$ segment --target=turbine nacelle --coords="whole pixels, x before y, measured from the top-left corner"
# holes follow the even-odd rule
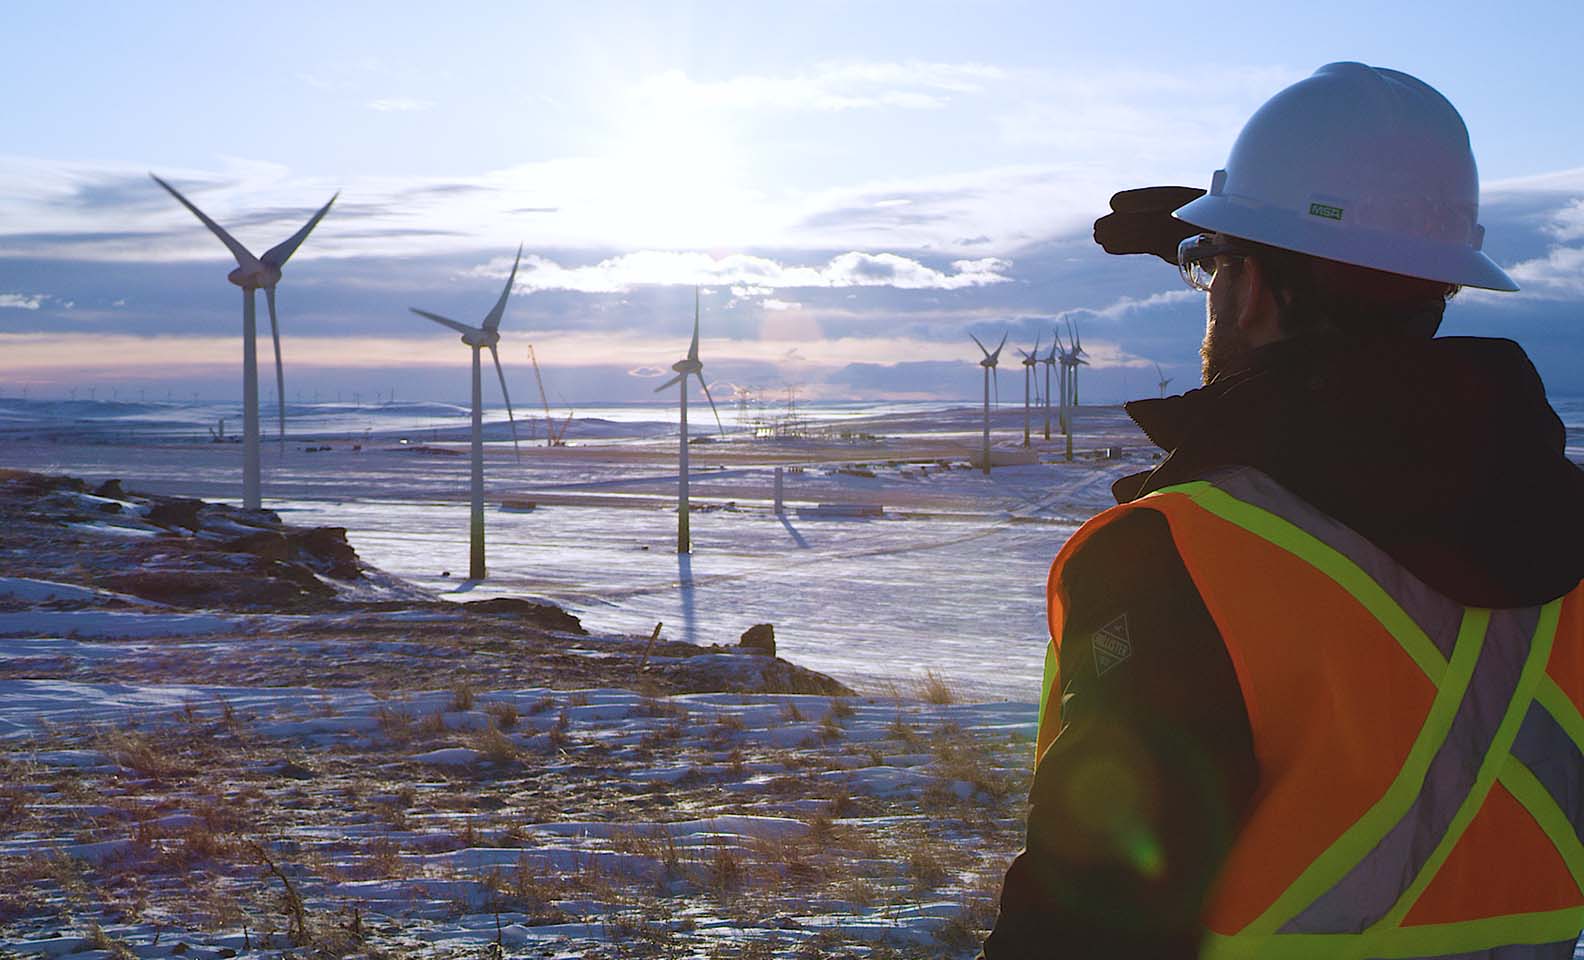
[[[268,289],[274,288],[279,282],[282,276],[281,269],[254,260],[254,264],[240,265],[228,273],[227,278],[229,282],[245,290]]]
[[[501,338],[498,331],[479,328],[464,334],[460,338],[463,343],[476,349],[494,349],[499,343]]]
[[[969,334],[984,355],[983,359],[979,362],[979,366],[989,369],[997,367],[999,355],[1007,340],[1007,334],[1003,334],[1002,340],[994,351],[989,350],[978,340],[977,336]]]

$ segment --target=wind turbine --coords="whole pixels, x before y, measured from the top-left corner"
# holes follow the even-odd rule
[[[228,280],[243,290],[244,418],[244,451],[243,504],[245,509],[257,509],[261,506],[256,339],[256,289],[265,290],[273,343],[277,382],[280,451],[284,457],[284,407],[283,373],[274,289],[281,278],[283,266],[325,215],[338,197],[339,191],[293,235],[257,257],[168,183],[151,173],[151,177],[209,228],[232,253],[239,266],[228,274]]]
[[[1076,390],[1077,368],[1080,364],[1087,365],[1087,361],[1082,359],[1076,332],[1068,318],[1069,333],[1072,338],[1070,344],[1064,344],[1061,356],[1063,370],[1062,385],[1062,426],[1066,441],[1066,450],[1065,457],[1069,463],[1072,459],[1072,425],[1071,420],[1077,406],[1077,395]]]
[[[1159,397],[1165,398],[1165,389],[1169,384],[1173,378],[1165,378],[1157,362],[1155,366],[1159,380],[1158,384],[1159,390]]]
[[[1058,337],[1053,333],[1053,342],[1049,354],[1039,361],[1045,365],[1045,409],[1044,440],[1050,440],[1051,402],[1051,385],[1050,380],[1053,367],[1057,365],[1058,351]],[[1065,382],[1064,376],[1059,376],[1059,385]]]
[[[408,308],[414,313],[460,333],[462,342],[472,348],[472,390],[470,554],[469,580],[483,580],[486,576],[483,495],[483,475],[481,349],[489,348],[499,377],[511,427],[514,445],[520,463],[520,456],[514,418],[497,348],[500,338],[498,331],[515,278],[522,251],[521,245],[507,282],[494,306],[479,327],[473,327],[442,316],[415,308]]]
[[[1081,345],[1081,339],[1073,322],[1069,316],[1067,320],[1071,336],[1073,357],[1076,362],[1073,365],[1071,382],[1072,406],[1076,409],[1079,405],[1077,382],[1077,364],[1088,365],[1086,361],[1079,359],[1088,355]]]
[[[1023,351],[1020,347],[1017,351],[1022,358],[1025,375],[1025,425],[1023,445],[1026,448],[1030,446],[1031,415],[1030,398],[1030,384],[1034,374],[1034,367],[1040,362],[1039,353],[1039,339],[1038,336],[1032,352]]]
[[[702,363],[699,358],[699,289],[695,287],[695,315],[692,339],[687,355],[671,366],[677,375],[656,389],[657,393],[680,383],[680,435],[677,550],[679,554],[691,553],[689,517],[689,460],[687,406],[687,379],[690,374],[696,376],[715,415],[720,432],[724,437],[724,429],[702,373]]]
[[[1006,341],[1008,335],[1004,333],[1001,341],[995,351],[988,351],[975,335],[969,334],[984,355],[979,364],[984,369],[984,399],[983,440],[982,449],[984,474],[989,475],[991,469],[990,458],[990,397],[991,381],[997,367],[999,355]]]

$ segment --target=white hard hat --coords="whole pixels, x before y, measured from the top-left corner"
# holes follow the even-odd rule
[[[1225,168],[1214,173],[1209,193],[1174,211],[1174,216],[1194,226],[1322,258],[1413,277],[1496,290],[1517,290],[1515,282],[1481,250],[1485,230],[1478,222],[1478,175],[1463,119],[1437,90],[1405,73],[1345,61],[1327,65],[1272,97],[1246,123],[1234,144]]]

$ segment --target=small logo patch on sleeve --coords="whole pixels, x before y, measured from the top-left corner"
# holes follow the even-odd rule
[[[1132,649],[1128,626],[1127,614],[1123,613],[1091,635],[1091,642],[1094,653],[1097,675],[1102,677],[1131,657]]]
[[[1338,221],[1343,221],[1343,208],[1331,205],[1319,203],[1311,203],[1308,211],[1310,215]]]

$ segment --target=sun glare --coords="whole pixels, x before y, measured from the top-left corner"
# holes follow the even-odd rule
[[[611,240],[638,246],[703,249],[741,244],[761,232],[768,212],[761,196],[746,186],[751,156],[725,110],[679,72],[671,71],[648,79],[616,103],[603,153],[610,168],[602,195],[594,199],[595,215],[609,224]]]

